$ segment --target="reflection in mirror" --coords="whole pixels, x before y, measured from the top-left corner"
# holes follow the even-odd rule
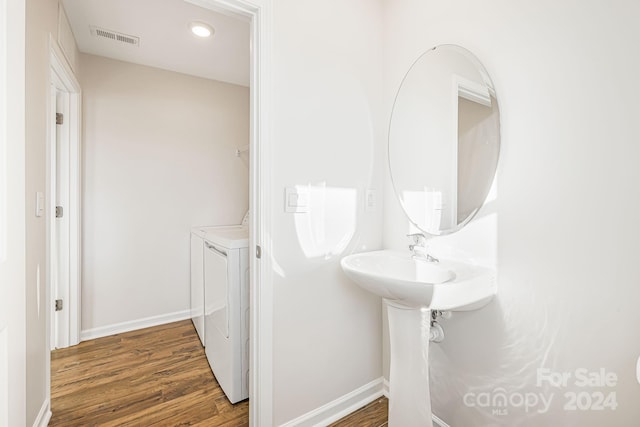
[[[396,96],[389,131],[389,165],[394,188],[404,210],[412,223],[425,233],[432,235],[448,234],[458,230],[471,220],[483,204],[491,186],[497,165],[500,144],[499,111],[494,88],[485,69],[471,53],[459,46],[443,45],[427,51],[412,66],[404,78]]]
[[[458,104],[458,156],[457,225],[462,224],[468,218],[474,216],[476,212],[482,205],[489,191],[497,164],[499,145],[491,144],[488,140],[495,125],[494,120],[498,115],[496,103],[485,105],[460,97]]]

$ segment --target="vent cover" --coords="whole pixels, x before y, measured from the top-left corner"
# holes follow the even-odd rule
[[[139,46],[140,38],[135,36],[128,35],[114,31],[94,26],[90,27],[91,34],[95,37],[104,38],[118,42],[124,43],[135,46]]]

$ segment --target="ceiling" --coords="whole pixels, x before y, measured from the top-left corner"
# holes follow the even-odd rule
[[[250,58],[249,49],[249,20],[212,11],[181,0],[62,0],[80,52],[106,57],[114,59],[245,86],[249,85]],[[92,26],[130,36],[139,37],[139,46],[92,35]],[[214,36],[205,39],[197,37],[190,32],[190,24],[194,21],[205,22],[215,29]]]

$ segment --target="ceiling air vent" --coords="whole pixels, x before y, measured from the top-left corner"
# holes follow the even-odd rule
[[[95,37],[103,38],[135,46],[139,46],[140,38],[135,36],[128,35],[110,30],[94,26],[90,27],[91,34]]]

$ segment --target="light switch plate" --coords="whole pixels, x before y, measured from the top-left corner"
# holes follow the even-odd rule
[[[42,217],[44,214],[45,205],[44,200],[44,193],[42,192],[37,192],[36,195],[36,211],[35,213],[36,217]]]
[[[285,212],[292,213],[305,213],[309,211],[310,195],[308,190],[294,187],[285,187]]]
[[[377,199],[376,190],[374,189],[367,189],[365,192],[365,211],[368,212],[374,212],[376,211],[377,203]]]

